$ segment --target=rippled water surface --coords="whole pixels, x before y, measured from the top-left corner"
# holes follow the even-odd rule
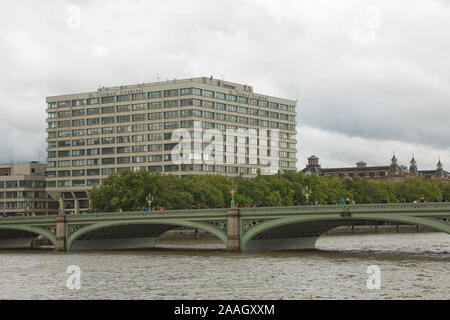
[[[0,251],[0,299],[450,299],[450,236],[442,233],[421,234],[363,235],[325,237],[319,238],[315,251],[244,254],[233,254],[225,252],[219,243],[200,243],[193,241],[187,243],[188,249],[175,249],[176,244],[166,243],[157,250],[72,253],[55,253],[51,251]],[[78,265],[82,270],[80,290],[70,290],[66,287],[67,269],[71,265]],[[375,264],[381,268],[381,290],[367,290],[367,267]]]

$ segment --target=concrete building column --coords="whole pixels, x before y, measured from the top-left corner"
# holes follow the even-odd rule
[[[74,214],[77,215],[80,213],[80,200],[76,199],[74,199]]]
[[[228,218],[227,229],[228,238],[227,243],[227,250],[229,251],[236,252],[240,252],[240,237],[239,214],[239,209],[230,208],[232,209],[227,209],[227,214]]]
[[[58,215],[60,216],[56,216],[56,245],[55,247],[56,251],[65,251],[67,250],[66,245],[66,216],[64,215]]]

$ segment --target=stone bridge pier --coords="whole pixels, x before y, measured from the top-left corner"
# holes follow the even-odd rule
[[[55,250],[58,251],[66,251],[67,249],[67,244],[66,237],[67,233],[66,216],[64,215],[60,215],[56,216],[56,237]]]
[[[240,245],[241,241],[240,236],[240,218],[239,209],[227,209],[227,250],[231,252],[240,252]]]

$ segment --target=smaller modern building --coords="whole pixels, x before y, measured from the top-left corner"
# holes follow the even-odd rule
[[[445,181],[450,181],[450,173],[444,170],[442,162],[441,163],[440,159],[435,170],[418,170],[417,163],[414,157],[411,159],[409,168],[403,165],[399,165],[398,160],[394,154],[389,165],[381,166],[367,166],[367,163],[363,161],[358,162],[355,167],[329,168],[322,168],[319,162],[320,159],[314,155],[309,157],[307,166],[301,171],[306,174],[329,175],[343,178],[350,177],[361,177],[371,179],[381,179],[389,181],[399,181],[411,177],[436,178]]]
[[[0,165],[0,216],[37,215],[56,214],[58,211],[58,203],[50,199],[46,191],[46,165],[35,162],[21,164],[12,164]]]

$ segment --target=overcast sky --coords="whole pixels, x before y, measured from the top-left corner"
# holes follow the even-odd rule
[[[2,1],[0,15],[0,125],[1,143],[0,162],[45,160],[45,96],[94,91],[100,86],[111,86],[156,81],[159,75],[160,80],[210,76],[253,86],[254,92],[298,100],[298,167],[303,169],[307,157],[312,154],[319,156],[323,167],[351,166],[361,159],[371,165],[387,164],[394,150],[401,163],[407,165],[414,153],[420,169],[434,169],[440,156],[446,170],[450,169],[449,121],[450,117],[450,1],[415,0],[339,1],[269,1],[265,0],[243,1],[179,1],[173,0],[115,1],[23,1]]]

